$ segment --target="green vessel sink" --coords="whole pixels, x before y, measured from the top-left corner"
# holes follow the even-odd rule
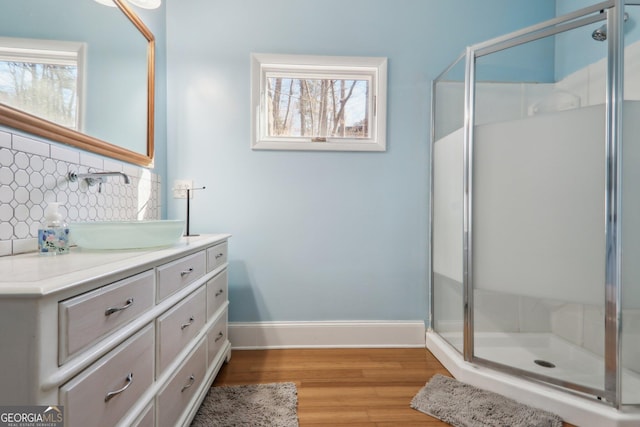
[[[142,220],[140,221],[101,221],[76,223],[70,224],[70,240],[80,248],[104,250],[145,249],[172,245],[180,241],[183,234],[185,222],[181,220]]]

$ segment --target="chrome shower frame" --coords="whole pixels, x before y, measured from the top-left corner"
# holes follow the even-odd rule
[[[433,223],[434,209],[434,159],[436,99],[436,85],[460,60],[465,59],[464,122],[463,233],[463,304],[464,308],[463,353],[464,361],[562,387],[570,392],[585,393],[602,398],[610,405],[617,408],[621,406],[621,282],[621,157],[624,59],[624,37],[625,5],[640,5],[640,1],[608,0],[518,31],[471,46],[432,82],[431,106],[430,187],[430,211],[429,215],[430,231],[429,288],[429,329],[433,330],[434,322]],[[605,355],[604,389],[593,388],[501,364],[474,355],[474,332],[473,292],[474,288],[473,261],[473,178],[475,103],[475,70],[477,58],[529,42],[605,20],[608,30],[608,46],[606,96],[605,187],[605,277],[603,289],[605,304]]]

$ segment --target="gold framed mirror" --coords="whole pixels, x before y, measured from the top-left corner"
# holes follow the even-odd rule
[[[108,8],[95,2],[88,2],[83,6],[68,6],[73,8],[84,7],[94,7],[109,9],[101,13],[116,13],[124,16],[124,20],[135,27],[134,32],[139,32],[146,41],[146,61],[142,57],[142,62],[146,64],[146,101],[138,99],[134,102],[124,99],[119,100],[120,104],[116,106],[111,103],[111,110],[126,109],[130,104],[141,105],[146,104],[146,113],[138,119],[132,117],[131,122],[135,122],[141,126],[141,131],[137,133],[141,136],[146,133],[146,141],[139,141],[140,149],[130,148],[109,137],[99,136],[100,132],[92,133],[78,130],[62,125],[0,102],[0,124],[22,131],[104,156],[147,167],[153,166],[154,152],[154,105],[155,75],[155,37],[125,0],[112,0],[117,8]],[[110,115],[110,111],[101,111],[92,114],[99,120]],[[116,129],[121,123],[107,123],[103,126]],[[113,37],[105,33],[103,42],[107,45]],[[63,6],[56,3],[56,13],[63,13]],[[31,12],[20,22],[24,23],[24,19],[35,20]],[[146,117],[146,132],[142,121],[142,117]],[[106,87],[103,93],[108,94],[110,88]],[[113,62],[123,63],[125,61],[119,59]],[[113,76],[113,80],[117,81],[120,76]],[[32,6],[30,11],[40,9]],[[102,58],[109,55],[101,52]],[[139,81],[145,80],[143,75]],[[125,129],[128,125],[120,125]],[[117,45],[113,49],[120,49]],[[102,81],[96,83],[103,85]],[[127,75],[128,71],[121,74]],[[65,25],[59,22],[59,26]],[[128,138],[124,135],[123,140]]]

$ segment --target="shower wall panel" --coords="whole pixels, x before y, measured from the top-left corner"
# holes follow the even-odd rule
[[[462,129],[458,129],[435,143],[433,153],[435,166],[434,171],[433,214],[433,269],[434,273],[445,276],[462,285],[463,279],[463,178],[463,136]]]
[[[602,304],[605,251],[604,220],[604,165],[605,113],[603,105],[534,116],[523,119],[477,126],[475,130],[474,187],[473,223],[474,229],[474,286],[478,289],[590,304]]]

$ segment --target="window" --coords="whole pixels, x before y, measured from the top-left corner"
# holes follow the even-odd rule
[[[386,82],[387,58],[252,54],[252,149],[289,150],[379,151],[386,151]]]
[[[72,129],[81,130],[81,108],[82,78],[84,55],[84,43],[29,39],[9,38],[0,37],[0,102],[9,106]]]

